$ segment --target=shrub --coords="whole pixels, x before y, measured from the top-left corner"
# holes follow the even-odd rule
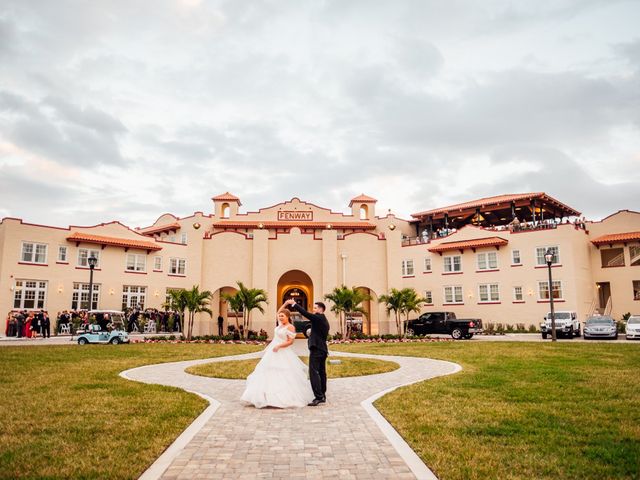
[[[533,324],[529,326],[528,331],[530,333],[539,333],[537,327]]]

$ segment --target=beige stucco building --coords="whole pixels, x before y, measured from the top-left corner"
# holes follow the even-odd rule
[[[308,305],[341,284],[363,288],[373,297],[366,305],[365,333],[394,333],[395,324],[376,299],[393,288],[413,287],[429,301],[424,310],[449,310],[460,316],[482,318],[485,323],[538,324],[549,308],[548,270],[542,255],[550,247],[556,252],[552,273],[556,309],[576,311],[581,319],[596,310],[610,312],[617,319],[626,312],[640,313],[640,213],[624,210],[599,221],[569,222],[580,213],[543,193],[504,195],[417,213],[409,220],[376,213],[376,200],[362,194],[351,201],[348,214],[336,212],[295,198],[255,212],[241,213],[241,200],[227,192],[214,198],[210,213],[197,212],[183,219],[165,213],[150,227],[133,230],[118,222],[64,228],[31,224],[15,218],[4,218],[0,224],[0,311],[44,308],[54,315],[64,309],[87,307],[89,270],[86,259],[92,254],[98,257],[92,308],[120,309],[126,306],[162,307],[169,289],[189,288],[194,285],[213,292],[213,319],[203,315],[197,321],[195,334],[213,334],[215,319],[219,313],[228,320],[229,313],[220,293],[233,290],[237,281],[268,291],[269,302],[265,314],[253,312],[252,328],[272,331],[276,309],[285,297],[293,295]],[[337,323],[331,314],[332,331],[337,331]]]

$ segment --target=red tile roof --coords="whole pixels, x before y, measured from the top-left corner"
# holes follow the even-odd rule
[[[508,194],[483,198],[475,200],[440,208],[419,212],[411,215],[412,217],[417,218],[440,213],[465,210],[473,208],[483,208],[495,206],[502,204],[509,204],[513,201],[538,199],[551,203],[565,210],[567,214],[576,216],[581,213],[553,198],[543,192],[534,192],[532,193]]]
[[[67,240],[72,241],[116,246],[128,248],[134,248],[146,250],[160,250],[163,248],[155,243],[141,240],[137,240],[97,235],[80,232],[75,232],[66,238]]]
[[[238,203],[240,205],[242,205],[240,201],[239,197],[236,196],[227,191],[227,192],[224,193],[220,195],[212,197],[212,200],[217,201],[234,201]]]
[[[350,207],[355,203],[375,203],[378,201],[377,200],[371,197],[364,194],[360,194],[362,195],[357,196],[352,199],[351,200],[349,206]]]
[[[508,240],[498,237],[490,237],[486,238],[481,238],[462,241],[447,242],[428,248],[429,251],[439,253],[446,251],[455,250],[473,249],[486,247],[499,246],[503,246],[508,244]]]
[[[640,232],[627,232],[623,233],[610,234],[601,236],[596,238],[591,241],[596,246],[608,244],[621,243],[629,242],[634,241],[640,241]]]
[[[141,229],[139,232],[144,235],[150,235],[167,231],[176,230],[182,227],[177,221],[173,223],[159,226],[155,227],[149,227],[145,229]]]
[[[365,222],[295,222],[261,221],[235,221],[231,220],[212,223],[215,228],[259,228],[260,223],[265,228],[291,228],[293,227],[319,229],[326,229],[328,224],[333,229],[362,229],[367,230],[376,229],[375,225]]]

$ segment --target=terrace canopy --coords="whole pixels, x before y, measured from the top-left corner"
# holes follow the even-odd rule
[[[516,217],[521,222],[531,222],[535,223],[545,220],[579,216],[580,212],[564,204],[543,192],[535,192],[494,196],[412,214],[418,233],[425,229],[432,232],[441,229],[457,229],[470,224],[485,227],[493,227],[510,224]]]

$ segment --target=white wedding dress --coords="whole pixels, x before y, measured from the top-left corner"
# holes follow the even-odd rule
[[[315,398],[307,374],[308,368],[293,351],[292,346],[273,351],[274,346],[285,343],[288,337],[295,337],[295,333],[290,331],[286,326],[279,325],[275,330],[273,339],[263,352],[263,356],[252,373],[248,376],[245,390],[241,397],[243,401],[250,403],[259,408],[270,406],[279,408],[300,407],[305,406]]]

